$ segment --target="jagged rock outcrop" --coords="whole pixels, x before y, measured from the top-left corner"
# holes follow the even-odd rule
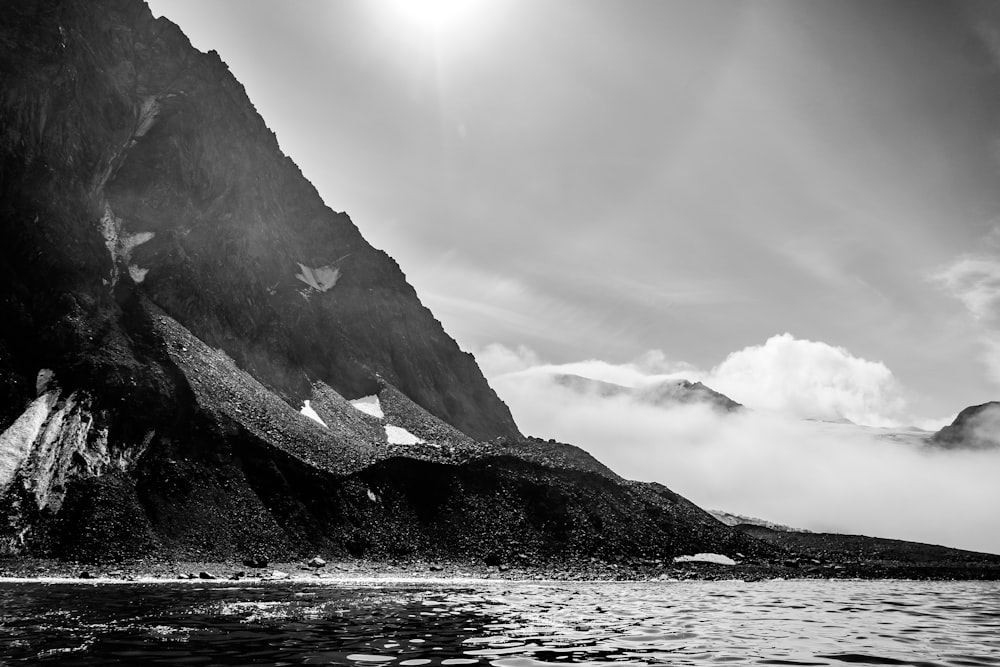
[[[1000,449],[1000,402],[990,402],[983,404],[966,408],[959,413],[953,422],[933,435],[930,440],[930,445],[951,449]]]
[[[195,51],[175,25],[153,17],[141,0],[10,0],[0,28],[0,550],[86,560],[157,555],[217,559],[316,555],[507,557],[511,553],[546,556],[665,557],[698,551],[753,553],[770,549],[726,527],[663,486],[626,482],[577,447],[524,439],[470,356],[462,352],[418,299],[393,260],[367,243],[347,215],[329,210],[278,144],[218,55]]]

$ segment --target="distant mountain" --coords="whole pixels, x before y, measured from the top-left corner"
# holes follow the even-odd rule
[[[638,402],[659,407],[668,408],[680,405],[700,404],[709,406],[724,412],[731,412],[743,408],[741,404],[699,382],[692,382],[685,380],[669,380],[634,388],[572,374],[555,374],[552,380],[557,384],[578,393],[606,397],[628,397]]]
[[[1000,449],[1000,402],[989,402],[981,405],[972,406],[962,410],[951,424],[943,428],[932,436],[929,443],[935,446],[948,449]]]
[[[706,386],[700,382],[690,382],[686,380],[669,380],[651,385],[636,388],[635,394],[639,401],[664,407],[680,404],[701,404],[708,405],[725,412],[731,412],[741,409],[742,405],[728,397]]]
[[[624,396],[633,396],[634,389],[614,383],[603,381],[572,374],[553,374],[550,379],[556,384],[577,393],[590,395],[605,398]]]

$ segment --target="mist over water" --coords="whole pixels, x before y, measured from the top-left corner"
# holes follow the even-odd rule
[[[176,664],[494,665],[500,667],[525,667],[555,664],[802,664],[997,665],[1000,661],[1000,584],[967,582],[841,581],[578,583],[482,582],[474,585],[314,586],[303,584],[249,587],[180,585],[84,585],[0,584],[0,656],[5,664],[113,665]]]
[[[760,408],[725,414],[705,405],[660,406],[645,404],[625,396],[604,396],[573,391],[552,381],[552,374],[525,372],[494,376],[490,382],[510,408],[523,433],[579,445],[624,477],[662,483],[707,509],[719,509],[814,531],[875,535],[1000,554],[1000,522],[994,509],[1000,506],[1000,485],[996,485],[996,471],[1000,469],[1000,450],[945,450],[926,445],[929,434],[912,429],[888,429],[804,419],[796,415]]]

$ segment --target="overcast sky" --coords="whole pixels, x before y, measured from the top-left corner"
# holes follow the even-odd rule
[[[152,0],[153,11],[178,23],[197,48],[219,52],[288,153],[335,211],[347,211],[366,238],[396,259],[426,304],[464,348],[484,358],[490,380],[535,365],[599,360],[587,366],[720,380],[745,404],[779,408],[791,400],[801,416],[840,416],[874,425],[939,423],[966,406],[1000,398],[1000,20],[992,3],[847,0],[833,2],[668,0],[285,0]]]

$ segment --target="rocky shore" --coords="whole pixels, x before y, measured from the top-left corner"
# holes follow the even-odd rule
[[[545,581],[681,581],[807,579],[1000,580],[1000,555],[979,562],[959,561],[920,562],[897,560],[859,559],[830,563],[806,555],[776,561],[751,559],[731,565],[707,562],[633,561],[614,563],[599,561],[561,561],[488,564],[484,562],[455,560],[432,561],[322,560],[267,563],[262,567],[252,567],[240,562],[169,561],[148,559],[106,564],[93,564],[34,558],[0,559],[0,580],[35,580],[47,582],[77,581],[83,583],[154,582],[190,581],[203,583],[240,581],[249,584],[276,582],[323,583],[329,584],[418,581],[437,582],[478,580]]]

